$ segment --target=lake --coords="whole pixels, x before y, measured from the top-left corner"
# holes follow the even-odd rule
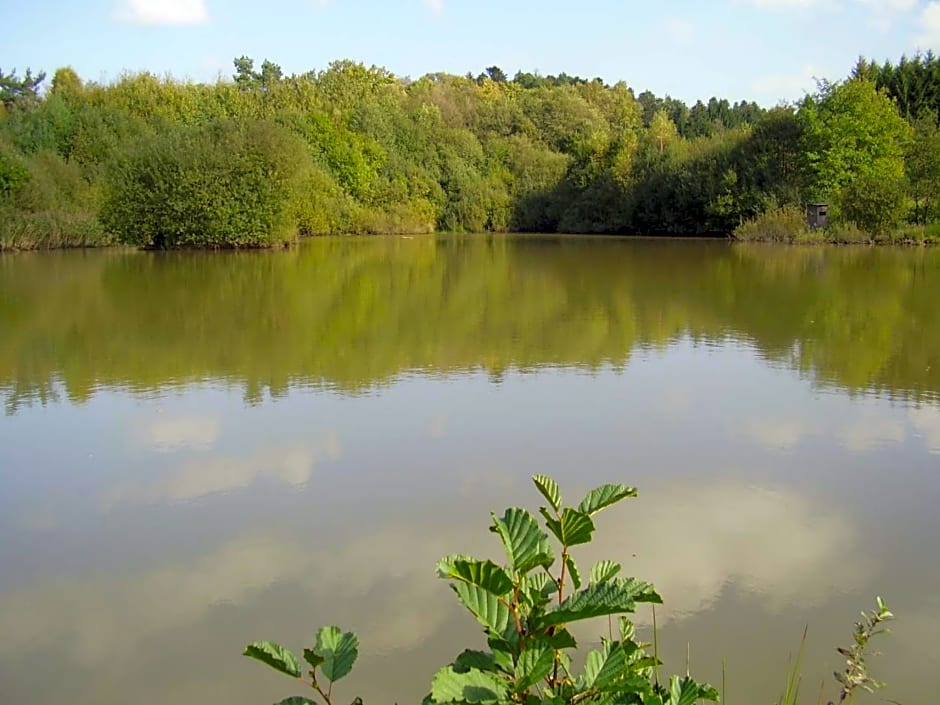
[[[873,675],[890,683],[883,696],[909,705],[934,700],[940,620],[940,249],[740,247],[722,241],[480,236],[318,239],[288,251],[231,253],[56,252],[0,255],[0,703],[91,705],[209,703],[265,705],[297,692],[290,681],[239,655],[247,642],[270,638],[300,651],[321,624],[357,631],[363,644],[358,669],[335,689],[344,703],[361,694],[367,705],[419,703],[434,672],[466,646],[482,645],[480,630],[433,571],[438,557],[456,552],[500,557],[498,540],[487,531],[490,511],[540,505],[530,475],[553,474],[570,500],[604,481],[636,485],[640,496],[599,516],[597,543],[576,555],[584,568],[597,556],[621,560],[627,573],[654,582],[666,601],[657,614],[666,668],[719,683],[724,660],[730,703],[773,702],[783,688],[788,661],[809,624],[804,695],[814,704],[822,681],[833,698],[838,646],[851,643],[852,621],[881,594],[899,618],[871,661]],[[585,644],[606,630],[606,620],[579,635]],[[645,605],[636,618],[648,638],[651,614]]]

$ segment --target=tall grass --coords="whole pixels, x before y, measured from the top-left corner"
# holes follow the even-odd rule
[[[4,209],[0,214],[0,251],[96,247],[114,244],[114,240],[104,229],[94,215],[53,211],[33,212],[14,211]]]
[[[751,219],[740,224],[733,232],[734,238],[741,241],[764,241],[807,244],[817,242],[823,242],[825,238],[822,231],[813,231],[808,228],[805,213],[797,206],[788,205],[769,210]]]

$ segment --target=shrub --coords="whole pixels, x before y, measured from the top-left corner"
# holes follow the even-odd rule
[[[305,143],[274,123],[259,121],[218,121],[199,127],[177,127],[137,143],[108,173],[102,212],[103,223],[123,242],[150,248],[205,247],[264,247],[295,239],[298,231],[298,205],[305,197],[304,187],[313,166]]]
[[[623,566],[610,560],[598,561],[583,578],[570,549],[591,542],[595,528],[593,517],[600,511],[636,494],[635,489],[622,485],[605,485],[589,492],[577,507],[563,507],[558,485],[548,477],[536,476],[532,479],[548,505],[541,508],[545,531],[530,511],[510,507],[500,518],[494,514],[491,531],[499,536],[507,557],[507,566],[458,554],[442,558],[437,567],[438,577],[447,580],[457,597],[483,627],[490,651],[465,650],[434,676],[426,704],[473,703],[480,704],[517,703],[532,705],[643,703],[651,705],[687,705],[701,700],[718,701],[718,691],[687,676],[672,676],[666,684],[659,681],[659,660],[637,641],[633,622],[625,616],[634,612],[637,604],[663,602],[651,584],[629,577],[618,577]],[[312,648],[303,650],[303,658],[310,667],[308,680],[303,679],[300,662],[289,650],[273,642],[254,642],[243,653],[289,676],[303,680],[328,705],[332,705],[332,684],[349,673],[358,655],[358,638],[333,626],[321,629]],[[600,648],[587,653],[582,675],[575,676],[572,655],[578,647],[567,626],[578,621],[620,615],[618,634],[602,639]],[[284,699],[280,705],[313,705],[315,701],[302,697]],[[553,536],[561,553],[555,554],[548,535]]]
[[[826,238],[829,242],[844,244],[869,244],[873,241],[871,235],[859,228],[854,222],[848,221],[833,223],[828,229],[826,233]]]
[[[745,241],[770,241],[791,243],[795,242],[818,241],[817,237],[812,234],[808,227],[805,213],[798,206],[788,205],[769,210],[740,224],[733,232],[734,239]]]
[[[862,174],[853,179],[839,194],[840,210],[844,219],[854,223],[867,232],[877,236],[892,230],[900,223],[906,204],[905,186],[903,179],[887,176],[880,176],[873,174]]]

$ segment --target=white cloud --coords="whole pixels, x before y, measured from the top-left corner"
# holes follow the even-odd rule
[[[424,4],[427,9],[433,14],[438,16],[443,15],[444,11],[444,0],[424,0]]]
[[[940,1],[934,0],[926,5],[923,10],[920,17],[920,27],[921,33],[918,37],[917,41],[917,45],[922,48],[929,49],[940,49]]]
[[[149,25],[169,25],[198,24],[208,22],[209,16],[204,0],[120,0],[116,15],[120,21]]]
[[[859,3],[867,6],[879,12],[903,12],[912,10],[917,7],[917,0],[855,0]]]

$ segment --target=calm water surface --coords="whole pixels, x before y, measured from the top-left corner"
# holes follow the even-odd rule
[[[454,551],[498,555],[497,540],[486,531],[490,510],[539,504],[527,478],[536,471],[556,475],[571,499],[598,483],[618,480],[639,486],[640,498],[600,517],[598,546],[580,556],[619,558],[633,575],[654,581],[666,600],[661,633],[667,665],[681,672],[689,648],[693,672],[716,683],[726,659],[729,701],[735,705],[775,700],[805,624],[810,624],[805,694],[815,704],[819,683],[840,665],[834,647],[848,641],[853,618],[883,593],[900,618],[872,664],[875,675],[891,683],[884,696],[908,705],[934,701],[940,652],[940,250],[748,248],[716,242],[478,236],[462,238],[323,239],[289,252],[166,255],[126,251],[0,256],[0,703],[95,705],[189,703],[264,705],[295,692],[290,683],[238,654],[247,641],[271,637],[299,650],[321,624],[335,623],[361,634],[361,665],[341,691],[346,701],[360,693],[369,705],[418,703],[435,671],[467,644],[482,643],[476,625],[432,572],[437,558]]]

